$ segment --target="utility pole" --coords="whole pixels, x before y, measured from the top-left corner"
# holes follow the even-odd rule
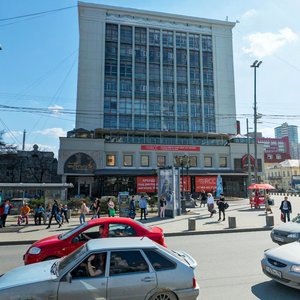
[[[258,169],[257,158],[257,109],[256,90],[256,69],[261,65],[262,61],[255,60],[251,66],[253,69],[254,67],[254,173],[255,183],[258,183],[258,178],[257,173]]]

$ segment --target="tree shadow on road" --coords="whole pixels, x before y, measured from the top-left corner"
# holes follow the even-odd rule
[[[270,280],[258,284],[251,287],[251,290],[254,295],[259,299],[266,300],[290,300],[299,299],[299,290],[294,289],[281,284],[276,282],[272,280]]]

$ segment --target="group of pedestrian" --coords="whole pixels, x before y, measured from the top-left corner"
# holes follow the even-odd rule
[[[59,226],[57,227],[60,228],[63,224],[65,220],[68,224],[69,223],[68,214],[68,208],[66,204],[64,206],[55,199],[53,202],[52,207],[49,203],[46,214],[47,213],[48,213],[49,219],[48,225],[46,229],[49,229],[51,225],[53,219],[53,217]],[[50,208],[51,206],[51,210],[50,212]]]
[[[213,192],[210,192],[206,193],[203,189],[200,193],[200,207],[204,206],[203,207],[207,206],[207,208],[210,214],[209,218],[213,217],[213,215],[217,213],[215,206],[216,205],[218,209],[219,218],[218,221],[225,221],[225,211],[229,206],[225,199],[224,194],[222,193],[220,194],[219,199],[215,202],[214,195],[213,197]]]

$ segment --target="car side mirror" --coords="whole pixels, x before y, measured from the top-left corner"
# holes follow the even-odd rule
[[[80,240],[81,239],[77,236],[73,238],[72,243],[78,243]]]
[[[72,283],[72,277],[71,273],[67,273],[62,279],[63,282]]]

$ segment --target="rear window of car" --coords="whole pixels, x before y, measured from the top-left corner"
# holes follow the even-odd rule
[[[156,271],[162,271],[166,270],[175,269],[177,264],[166,257],[154,250],[146,250],[145,248],[144,252],[151,263],[153,267]]]

